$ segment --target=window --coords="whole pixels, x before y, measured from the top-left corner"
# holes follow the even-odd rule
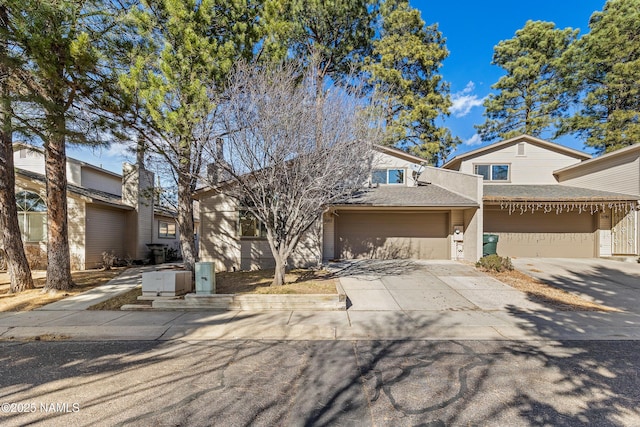
[[[27,191],[21,191],[16,194],[16,199],[18,214],[19,225],[23,241],[28,242],[39,242],[47,240],[47,230],[46,205],[44,201],[38,194]]]
[[[372,184],[405,184],[405,169],[374,169],[372,172]]]
[[[484,181],[509,181],[509,164],[481,164],[479,165],[474,165],[474,172],[479,175],[482,175]]]
[[[246,210],[241,210],[239,217],[239,229],[241,237],[254,238],[266,238],[266,229],[263,223],[259,222],[251,212]]]
[[[158,233],[158,237],[161,238],[175,238],[176,236],[176,226],[175,222],[173,222],[159,221],[158,226],[159,228]]]

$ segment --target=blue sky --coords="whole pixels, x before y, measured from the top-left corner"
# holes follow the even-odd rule
[[[536,0],[529,2],[515,2],[511,0],[472,0],[454,1],[410,0],[411,5],[421,10],[422,18],[429,24],[437,23],[446,40],[446,45],[450,53],[441,70],[444,80],[449,82],[454,105],[451,116],[445,120],[444,125],[450,128],[452,133],[463,141],[454,155],[485,145],[478,139],[473,125],[484,122],[482,101],[491,91],[491,86],[504,74],[499,67],[491,65],[493,47],[502,40],[513,38],[517,30],[523,27],[528,19],[554,22],[558,28],[572,27],[580,30],[581,35],[588,32],[589,18],[594,11],[602,10],[606,0]],[[68,155],[120,173],[123,160],[133,161],[133,156],[123,154],[122,146],[117,145],[106,149],[69,148]],[[575,149],[584,150],[583,142],[570,137],[564,137],[559,142]]]
[[[445,81],[450,82],[450,89],[454,106],[449,117],[444,122],[454,135],[459,137],[463,142],[458,148],[457,153],[464,152],[486,145],[478,139],[473,125],[484,123],[482,101],[492,91],[491,87],[503,74],[502,68],[491,65],[494,46],[501,41],[513,38],[517,30],[523,28],[527,20],[553,21],[559,28],[569,27],[580,30],[580,35],[587,33],[589,19],[593,12],[603,9],[606,0],[536,0],[528,2],[515,2],[511,0],[455,1],[410,0],[411,5],[421,10],[423,20],[428,24],[436,23],[446,39],[449,56],[444,62],[441,72]],[[570,137],[563,137],[559,142],[572,148],[584,150],[583,142]]]

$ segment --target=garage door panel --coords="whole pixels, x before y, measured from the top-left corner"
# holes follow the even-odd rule
[[[424,259],[448,259],[448,213],[378,213],[372,212],[364,213],[340,212],[337,218],[337,240],[340,256],[347,259],[360,258],[393,259],[411,258]]]
[[[554,212],[548,213],[537,211],[533,213],[527,212],[522,214],[516,212],[509,215],[508,211],[499,211],[485,210],[484,217],[484,233],[498,234],[499,238],[497,249],[498,254],[504,256],[527,257],[560,257],[587,258],[596,256],[596,218],[589,213],[565,212],[558,214]]]

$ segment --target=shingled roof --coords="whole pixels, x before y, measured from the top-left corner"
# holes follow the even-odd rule
[[[542,201],[561,202],[565,201],[569,202],[632,201],[640,200],[640,195],[632,195],[561,185],[516,185],[504,184],[500,185],[485,184],[483,187],[484,195],[483,200],[486,202],[497,201]]]
[[[98,190],[86,188],[71,184],[67,184],[67,191],[73,194],[85,197],[91,199],[91,201],[111,205],[119,208],[128,210],[133,209],[133,207],[122,202],[121,196]],[[29,179],[43,183],[47,182],[44,175],[38,173],[17,168],[16,171],[17,174]]]
[[[370,188],[364,189],[339,205],[352,206],[389,207],[479,207],[478,203],[470,199],[453,192],[447,190],[437,185],[429,184],[414,187],[394,186],[380,186],[377,188]]]

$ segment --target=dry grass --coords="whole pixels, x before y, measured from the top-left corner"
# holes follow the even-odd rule
[[[275,287],[270,286],[275,270],[266,270],[216,273],[216,294],[223,294],[336,294],[336,279],[332,278],[328,272],[321,270],[298,269],[290,271],[285,277],[286,285]],[[143,294],[140,286],[126,293],[90,307],[89,310],[119,310],[124,304],[150,305],[152,301],[140,301],[136,298]]]
[[[119,310],[123,305],[128,304],[150,305],[152,301],[138,301],[137,297],[142,295],[141,285],[125,293],[94,305],[89,307],[88,310]]]
[[[74,285],[69,291],[56,291],[44,292],[43,290],[45,283],[45,272],[41,271],[34,271],[33,275],[36,288],[18,293],[9,293],[9,286],[10,283],[8,274],[4,272],[0,273],[0,312],[25,311],[29,311],[45,305],[86,291],[106,283],[124,271],[126,267],[122,267],[109,270],[88,270],[72,272],[72,277]]]
[[[485,273],[489,274],[504,283],[529,295],[534,301],[551,306],[556,309],[562,311],[588,311],[619,312],[621,310],[585,300],[579,296],[544,283],[528,275],[517,270],[499,272],[485,271]]]
[[[336,294],[336,279],[333,279],[327,271],[321,270],[295,269],[287,273],[285,277],[285,285],[274,287],[270,286],[274,275],[274,270],[266,270],[235,272],[224,272],[216,274],[216,294],[244,294],[248,293],[265,294]]]

